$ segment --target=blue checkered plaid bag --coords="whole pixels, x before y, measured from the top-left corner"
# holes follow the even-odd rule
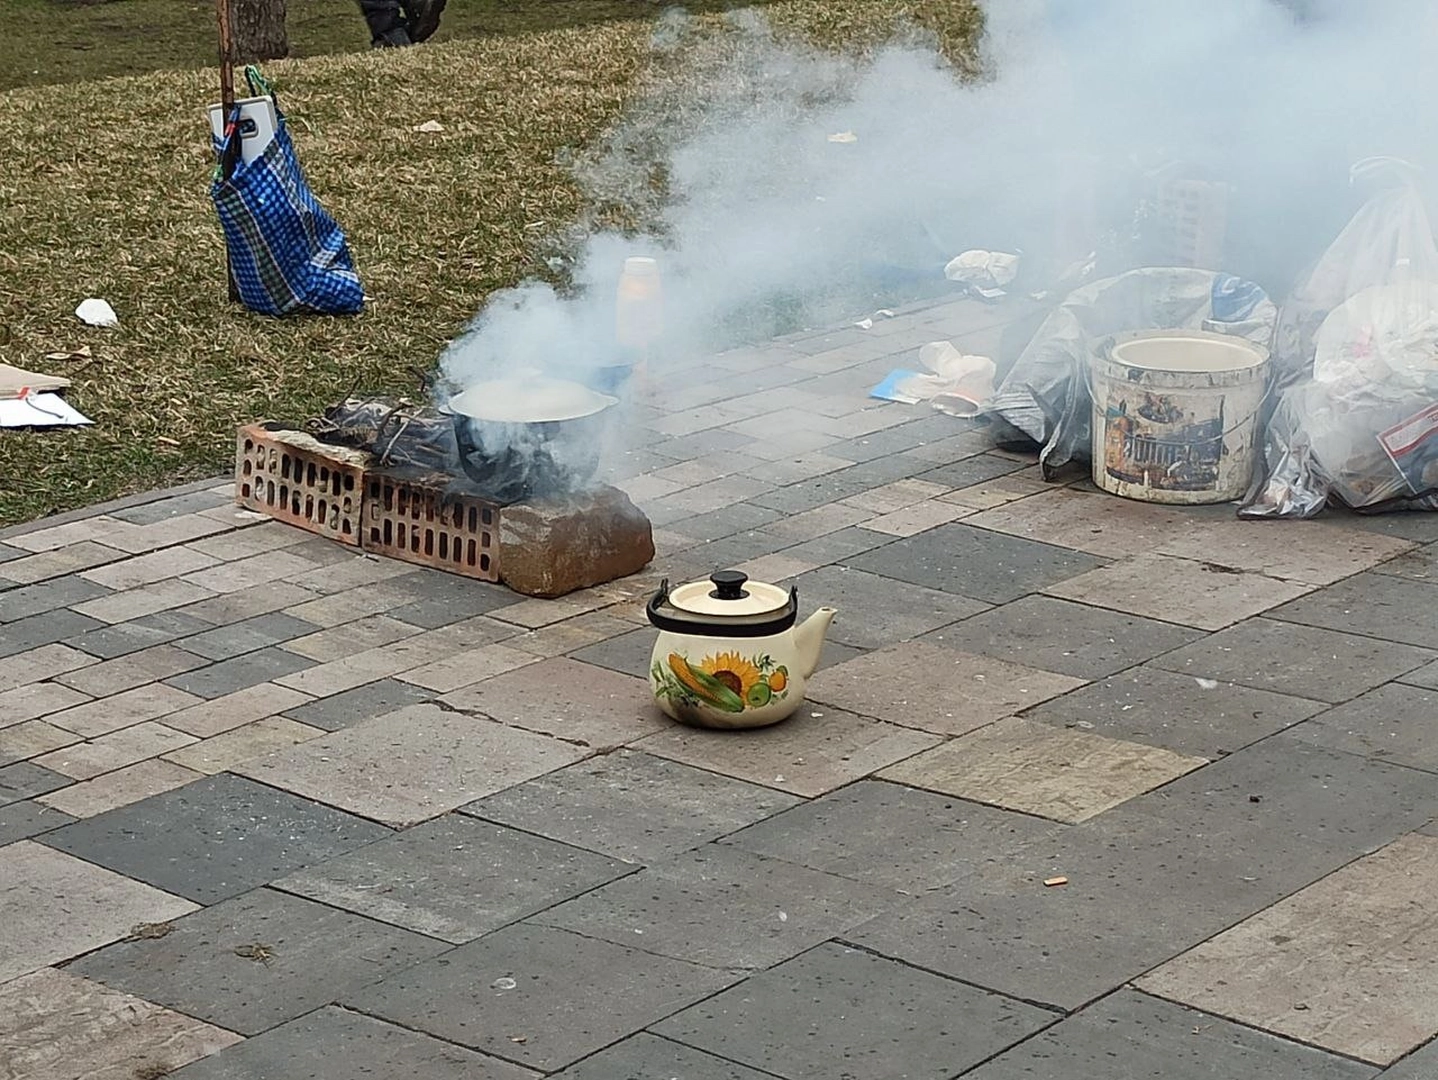
[[[234,153],[239,141],[237,114],[227,120],[224,136],[213,143],[220,160],[210,192],[223,226],[233,280],[242,302],[252,311],[278,316],[305,312],[335,315],[355,314],[363,310],[363,290],[343,231],[318,202],[304,178],[283,117],[276,104],[277,134],[260,156],[247,164]],[[271,93],[256,70],[246,72],[255,95]],[[228,176],[224,167],[228,156],[234,165]]]

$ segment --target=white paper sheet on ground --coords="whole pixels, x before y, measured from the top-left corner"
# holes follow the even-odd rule
[[[981,291],[1003,294],[998,291],[1012,282],[1016,276],[1019,257],[1014,254],[974,249],[964,252],[952,259],[945,268],[945,275],[948,280],[963,283]]]
[[[118,317],[112,306],[103,299],[95,298],[86,298],[77,308],[75,312],[76,316],[89,325],[103,327],[113,327],[118,325]]]
[[[50,426],[74,426],[91,425],[92,421],[77,411],[60,396],[52,393],[34,393],[25,397],[0,400],[0,428],[12,428]]]
[[[993,394],[997,367],[989,357],[961,353],[951,342],[932,342],[920,348],[919,359],[928,372],[894,371],[871,393],[871,397],[911,404],[928,400],[935,409],[957,417],[970,417],[976,415],[982,402]]]

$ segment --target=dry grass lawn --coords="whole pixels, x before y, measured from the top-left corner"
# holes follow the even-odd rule
[[[441,43],[409,50],[322,56],[269,64],[312,185],[348,232],[372,304],[358,318],[273,320],[249,314],[225,299],[222,238],[206,193],[210,166],[202,109],[215,95],[215,70],[170,70],[135,77],[11,89],[0,98],[0,346],[0,361],[73,377],[72,401],[97,422],[90,430],[0,433],[0,525],[227,469],[235,424],[258,418],[301,420],[357,385],[374,392],[414,388],[408,367],[426,368],[492,291],[544,270],[543,254],[590,211],[562,160],[565,149],[588,145],[612,125],[647,80],[673,77],[651,59],[649,22],[636,19]],[[765,8],[783,29],[837,47],[863,47],[910,18],[938,32],[955,58],[969,57],[979,21],[971,0],[785,0]],[[72,311],[87,296],[105,297],[119,312],[120,328],[99,331],[80,324]],[[88,361],[47,361],[44,356],[89,345]],[[440,121],[443,134],[421,135],[412,128],[426,118]]]

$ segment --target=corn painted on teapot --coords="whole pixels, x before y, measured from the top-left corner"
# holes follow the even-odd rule
[[[751,581],[741,571],[718,571],[706,581],[689,582],[670,591],[667,579],[646,607],[649,620],[659,631],[650,664],[650,684],[659,707],[674,720],[695,726],[736,729],[768,726],[786,719],[802,705],[806,683],[818,666],[826,632],[836,612],[832,607],[821,607],[796,627],[798,608],[797,590]]]

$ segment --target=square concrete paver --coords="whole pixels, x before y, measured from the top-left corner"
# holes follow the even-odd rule
[[[1366,1080],[1374,1075],[1373,1068],[1144,994],[1122,989],[964,1076],[966,1080],[1072,1080],[1079,1077],[1121,1077],[1130,1080],[1216,1080],[1220,1078],[1264,1078],[1268,1080]]]
[[[462,807],[460,811],[631,862],[642,862],[688,850],[796,805],[800,800],[790,795],[647,754],[622,750],[571,765]]]
[[[1278,578],[1315,585],[1328,585],[1372,567],[1411,549],[1414,543],[1399,538],[1344,528],[1324,522],[1259,522],[1230,520],[1208,521],[1185,536],[1167,539],[1159,548],[1160,553],[1198,560],[1211,560],[1221,565]]]
[[[0,986],[0,1062],[9,1078],[127,1078],[167,1075],[189,1062],[210,1055],[241,1040],[240,1036],[61,970],[43,969]]]
[[[864,780],[769,818],[731,835],[723,842],[753,853],[888,888],[916,894],[959,879],[984,860],[997,858],[1059,828],[1052,822],[893,783]]]
[[[1079,679],[915,641],[907,642],[839,664],[818,676],[807,692],[811,699],[856,713],[939,734],[959,735],[1084,685]]]
[[[174,923],[171,930],[161,936],[122,941],[84,957],[67,970],[247,1036],[254,1035],[335,1000],[339,996],[446,950],[444,943],[281,892],[261,889],[216,904]]]
[[[882,771],[883,778],[1064,822],[1077,823],[1206,764],[1206,759],[1178,755],[1170,751],[1010,717]]]
[[[75,820],[69,815],[32,800],[24,800],[0,807],[0,847],[36,836],[70,823]]]
[[[1438,717],[1438,691],[1397,684],[1389,684],[1377,688],[1295,727],[1293,734],[1298,739],[1380,760],[1389,761],[1438,772],[1438,741],[1434,737],[1434,724]]]
[[[585,756],[584,750],[563,741],[426,705],[416,705],[234,767],[242,775],[391,825],[407,825],[431,818],[483,796],[569,764]]]
[[[1303,597],[1272,612],[1272,617],[1294,623],[1336,630],[1438,650],[1438,584],[1366,572],[1309,596]]]
[[[859,924],[903,899],[894,890],[861,883],[723,845],[708,845],[694,852],[675,856],[532,917],[530,921],[716,968],[766,968]]]
[[[1216,631],[1294,599],[1315,587],[1222,568],[1215,564],[1151,554],[1114,563],[1047,588],[1048,595],[1126,613]]]
[[[26,839],[0,849],[0,983],[78,955],[125,936],[137,923],[166,921],[195,910],[193,903],[41,844]]]
[[[398,711],[408,706],[432,701],[436,695],[431,691],[386,677],[330,696],[311,700],[306,696],[282,687],[274,687],[292,695],[298,703],[283,707],[283,714],[290,719],[329,731],[335,731],[371,719]]]
[[[460,944],[609,881],[633,869],[626,864],[512,829],[451,813],[352,852],[303,869],[275,883],[275,887],[447,941]]]
[[[823,605],[835,607],[838,613],[827,636],[834,641],[862,648],[878,648],[903,641],[986,610],[986,605],[970,599],[942,592],[934,588],[923,588],[852,568],[829,566],[801,576],[796,582],[803,607]]]
[[[367,987],[341,994],[341,1001],[367,1013],[458,1044],[502,1056],[545,1071],[558,1070],[736,981],[734,975],[541,926],[517,923]]]
[[[761,1073],[739,1064],[642,1031],[555,1075],[555,1080],[615,1080],[619,1077],[631,1080],[772,1080],[773,1073]]]
[[[675,727],[637,742],[635,749],[726,775],[809,797],[820,795],[936,745],[941,739],[930,734],[870,720],[824,706],[806,703],[792,718],[770,728],[733,732]]]
[[[1049,701],[1023,714],[1056,727],[1070,727],[1124,740],[1162,747],[1181,754],[1215,759],[1310,717],[1326,708],[1325,703],[1211,680],[1202,684],[1195,678],[1147,666],[1130,670]]]
[[[827,1080],[847,1076],[876,1080],[948,1079],[1056,1021],[1055,1014],[917,969],[894,960],[834,944],[825,944],[655,1025],[654,1032],[793,1080]]]
[[[1438,926],[1432,918],[1432,884],[1438,874],[1438,838],[1412,834],[1346,867],[1189,952],[1140,980],[1143,989],[1271,1031],[1383,1066],[1438,1034]]]
[[[1240,624],[1156,659],[1154,665],[1177,673],[1330,702],[1342,702],[1426,664],[1435,655],[1427,650],[1337,631],[1302,626],[1261,617]]]
[[[391,834],[387,828],[233,775],[222,774],[136,802],[46,835],[46,844],[205,904],[244,892],[296,869]]]
[[[537,1080],[537,1074],[502,1061],[351,1011],[329,1006],[273,1028],[236,1046],[171,1074],[170,1080],[254,1080],[289,1077],[310,1080],[350,1080],[367,1075],[382,1077],[412,1077],[416,1080]]]

